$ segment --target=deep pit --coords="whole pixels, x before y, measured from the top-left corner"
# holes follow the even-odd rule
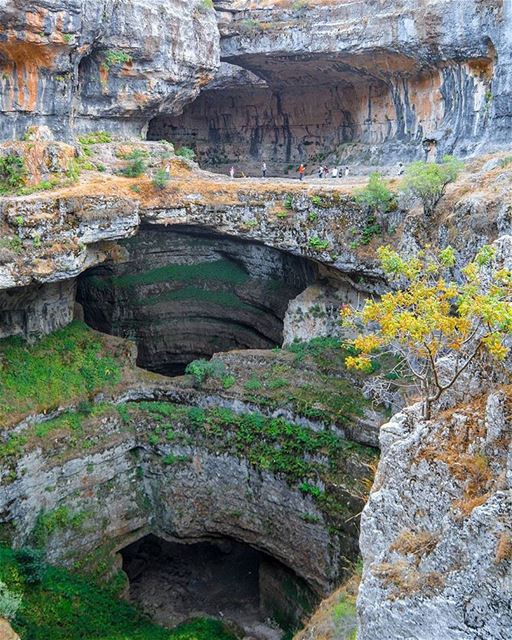
[[[169,628],[195,617],[214,617],[243,628],[246,634],[259,639],[277,640],[282,637],[283,631],[295,629],[315,604],[316,598],[304,582],[284,565],[250,546],[230,538],[222,538],[205,541],[175,542],[166,541],[153,535],[149,535],[122,550],[123,568],[130,581],[129,597],[158,623]]]
[[[134,238],[121,242],[125,254],[119,263],[110,263],[91,269],[79,278],[78,301],[83,307],[85,320],[93,328],[105,333],[135,340],[138,346],[138,366],[166,375],[181,375],[187,364],[196,359],[210,357],[215,353],[236,349],[269,349],[281,344],[283,339],[283,322],[289,302],[316,280],[318,268],[315,263],[263,245],[213,233],[208,230],[146,227]]]

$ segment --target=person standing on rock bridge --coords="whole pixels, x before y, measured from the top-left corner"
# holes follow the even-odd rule
[[[262,178],[266,178],[267,170],[267,165],[265,161],[263,161],[261,168],[262,174]]]
[[[230,169],[229,173],[231,180],[233,180],[235,175],[235,170],[233,166]]]
[[[303,181],[305,172],[305,166],[301,163],[298,169],[299,177],[300,181]]]

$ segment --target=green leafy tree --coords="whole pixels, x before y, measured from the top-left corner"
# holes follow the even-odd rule
[[[351,342],[356,352],[346,358],[346,367],[366,372],[374,370],[374,360],[389,352],[399,359],[393,373],[401,379],[414,378],[420,390],[424,406],[424,417],[430,420],[432,407],[448,389],[452,388],[466,369],[481,355],[486,354],[496,361],[503,361],[509,352],[504,340],[512,333],[512,273],[506,270],[495,271],[491,284],[488,277],[495,252],[490,246],[484,246],[473,260],[463,268],[460,283],[450,279],[451,270],[455,265],[455,253],[450,247],[436,253],[422,250],[415,259],[406,259],[388,247],[380,247],[379,254],[382,268],[390,280],[405,285],[399,290],[390,291],[377,300],[368,300],[361,311],[345,307],[341,311],[344,324],[365,331]],[[449,374],[443,367],[447,356],[451,357]],[[389,381],[390,386],[397,383]]]
[[[388,187],[379,173],[375,172],[370,175],[368,185],[356,193],[356,201],[366,206],[375,211],[387,212],[391,209],[395,201],[395,197],[393,193]]]
[[[445,193],[447,185],[456,180],[464,165],[461,161],[452,156],[445,156],[442,163],[429,163],[422,161],[415,162],[409,165],[406,169],[402,187],[404,192],[420,199],[423,205],[424,212],[426,216],[431,216],[439,202]]]

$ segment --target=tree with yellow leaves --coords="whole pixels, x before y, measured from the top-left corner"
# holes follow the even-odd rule
[[[374,370],[375,360],[388,351],[399,357],[392,372],[395,376],[413,377],[420,388],[424,406],[424,418],[430,420],[433,406],[449,388],[453,387],[462,374],[477,358],[485,353],[496,361],[504,361],[509,351],[504,341],[512,332],[512,273],[506,270],[495,271],[491,276],[491,264],[495,256],[495,249],[485,245],[472,261],[463,268],[457,283],[449,276],[455,264],[455,253],[450,247],[437,252],[427,249],[412,259],[405,259],[389,247],[381,247],[378,252],[382,268],[390,281],[394,281],[400,287],[386,293],[378,300],[368,300],[360,311],[345,306],[341,311],[343,324],[366,331],[350,342],[356,353],[346,358],[347,368],[368,372]],[[446,364],[446,356],[451,356],[449,373],[443,370],[442,359]]]

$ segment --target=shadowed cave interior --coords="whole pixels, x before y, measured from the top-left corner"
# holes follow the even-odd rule
[[[77,299],[83,308],[85,321],[93,328],[105,333],[134,340],[138,344],[138,366],[165,375],[181,375],[192,360],[211,357],[215,353],[236,349],[266,349],[281,345],[283,338],[283,322],[289,302],[317,279],[318,266],[313,262],[254,242],[250,242],[202,229],[153,226],[143,228],[136,237],[121,242],[120,260],[90,269],[79,278]]]
[[[232,622],[248,631],[262,625],[278,626],[283,630],[296,628],[302,618],[315,604],[316,598],[302,579],[278,561],[246,544],[230,538],[222,538],[190,543],[166,541],[153,535],[149,535],[122,550],[123,568],[128,576],[130,584],[130,599],[136,603],[158,623],[171,627],[193,617],[209,616]]]

